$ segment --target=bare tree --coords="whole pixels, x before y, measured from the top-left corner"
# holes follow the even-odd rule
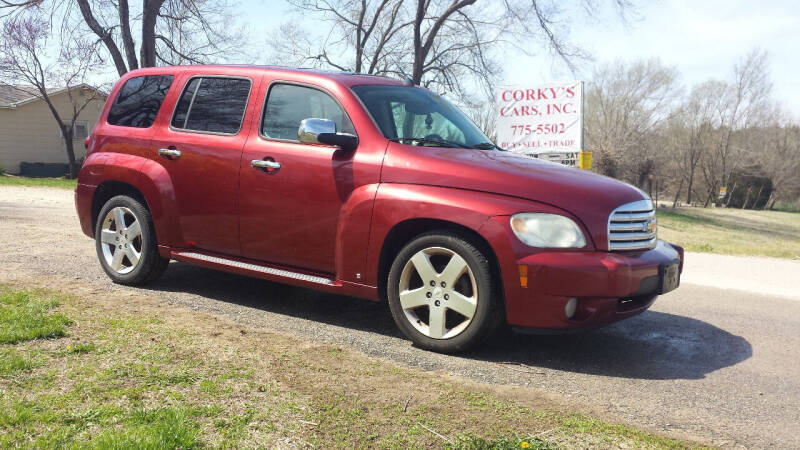
[[[76,178],[78,169],[73,142],[76,121],[87,106],[97,99],[98,90],[87,86],[84,81],[88,71],[98,60],[94,47],[90,44],[73,38],[60,43],[60,51],[54,55],[51,49],[58,48],[58,44],[52,45],[49,24],[37,9],[3,23],[0,44],[0,80],[10,85],[29,87],[25,91],[43,100],[47,105],[63,136],[69,164],[69,177]],[[69,110],[60,109],[55,105],[54,95],[63,93],[69,99]]]
[[[37,6],[41,4],[42,0],[0,0],[0,19],[7,17],[31,7]]]
[[[664,66],[658,60],[652,59],[626,65],[621,62],[599,66],[595,71],[586,93],[585,134],[588,149],[594,151],[597,170],[607,175],[628,180],[640,186],[653,173],[658,159],[665,158],[660,146],[656,145],[659,129],[672,114],[674,101],[680,92],[677,71],[673,68]]]
[[[295,24],[286,24],[269,39],[274,58],[300,65],[312,64],[317,67],[327,67],[360,73],[408,77],[413,83],[436,90],[452,92],[462,99],[473,98],[476,90],[484,97],[491,97],[493,87],[503,70],[499,62],[501,50],[513,47],[527,53],[542,49],[548,49],[573,69],[575,61],[587,57],[580,49],[569,44],[564,35],[570,22],[564,18],[564,3],[545,0],[505,0],[501,2],[479,2],[475,0],[293,0],[292,4],[297,11],[319,17],[328,26],[318,43],[304,30]],[[598,7],[597,2],[586,0],[581,4],[590,15]],[[622,11],[631,8],[629,0],[615,0],[614,4]]]
[[[344,0],[334,1],[290,0],[290,4],[297,10],[313,14],[329,25],[328,34],[322,42],[317,42],[309,36],[308,32],[295,23],[289,22],[284,24],[271,35],[268,43],[273,51],[273,58],[282,61],[289,61],[297,65],[310,64],[319,67],[330,67],[338,70],[369,74],[385,75],[390,72],[393,60],[400,57],[399,49],[405,45],[397,37],[412,24],[401,15],[402,0]]]
[[[718,110],[719,104],[726,89],[726,84],[714,81],[708,81],[694,87],[686,102],[675,115],[680,123],[678,132],[682,135],[681,141],[675,150],[675,160],[679,175],[687,186],[686,203],[691,204],[695,186],[696,171],[703,157],[711,145],[711,141],[720,124],[715,121],[716,117],[714,113]]]
[[[464,105],[463,109],[474,124],[480,128],[487,137],[493,142],[495,142],[497,137],[497,130],[496,125],[498,110],[495,104],[491,100],[483,103],[475,105]]]
[[[120,76],[131,70],[165,64],[202,63],[223,58],[227,59],[240,55],[245,36],[242,30],[233,26],[232,5],[226,0],[143,0],[140,7],[132,9],[127,0],[119,0],[112,2],[91,2],[87,0],[77,0],[79,15],[67,6],[64,17],[65,28],[79,26],[94,34],[107,52]],[[139,33],[135,34],[132,30],[137,29],[138,24]]]
[[[779,104],[773,104],[759,113],[752,125],[736,134],[737,144],[742,147],[742,159],[745,166],[752,169],[754,175],[768,178],[772,188],[767,201],[763,204],[764,208],[772,208],[776,201],[791,202],[800,196],[800,132],[800,126],[792,122],[788,113]]]
[[[757,49],[752,51],[734,66],[732,73],[732,80],[724,91],[719,93],[720,99],[715,112],[720,129],[715,147],[714,154],[704,160],[704,173],[709,189],[706,204],[710,202],[719,187],[727,186],[730,175],[736,168],[741,156],[741,147],[734,144],[734,133],[749,126],[754,118],[769,105],[772,86],[769,76],[768,57],[766,52]]]

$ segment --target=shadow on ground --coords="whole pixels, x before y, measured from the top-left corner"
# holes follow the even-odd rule
[[[502,330],[477,349],[458,357],[491,362],[519,363],[529,366],[571,372],[637,379],[699,379],[714,371],[737,364],[752,356],[752,347],[745,339],[703,321],[661,312],[647,311],[641,315],[597,330],[567,335],[524,335]],[[172,263],[164,277],[149,287],[155,291],[169,291],[191,293],[210,299],[337,326],[356,329],[402,339],[385,304],[224,273],[180,263]]]

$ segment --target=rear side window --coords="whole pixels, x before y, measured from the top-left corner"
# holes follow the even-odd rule
[[[152,125],[167,93],[173,81],[174,77],[170,75],[138,76],[127,80],[120,90],[108,114],[107,122],[112,125],[141,128],[146,128]]]
[[[251,81],[247,79],[212,77],[199,77],[191,79],[187,84],[176,107],[171,123],[172,127],[184,130],[226,134],[236,134],[240,130],[249,96],[251,85]]]
[[[261,134],[269,138],[297,141],[298,137],[298,129],[302,120],[310,118],[327,119],[335,121],[337,132],[356,134],[351,121],[342,108],[331,96],[320,90],[308,87],[286,84],[276,84],[270,89],[263,116]]]

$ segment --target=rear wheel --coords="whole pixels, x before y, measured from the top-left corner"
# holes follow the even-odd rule
[[[407,337],[421,347],[435,351],[447,353],[463,351],[478,343],[495,329],[499,318],[496,292],[489,260],[483,252],[463,236],[447,232],[433,232],[418,237],[403,248],[397,256],[390,270],[387,288],[388,299],[394,320]]]
[[[121,195],[109,199],[99,213],[95,231],[96,250],[102,267],[109,277],[116,283],[128,285],[140,285],[154,280],[162,275],[170,260],[161,257],[158,252],[156,238],[151,216],[148,210],[136,199]]]

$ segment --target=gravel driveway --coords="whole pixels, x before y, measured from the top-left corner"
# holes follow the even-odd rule
[[[716,445],[729,446],[798,448],[800,439],[796,431],[800,418],[800,300],[794,288],[800,278],[800,262],[701,255],[694,264],[688,254],[685,283],[676,291],[659,299],[651,310],[635,318],[593,332],[563,336],[521,336],[502,332],[486,345],[468,355],[444,356],[416,349],[400,336],[385,305],[216,272],[173,262],[163,278],[145,290],[112,285],[97,264],[92,241],[81,234],[74,210],[72,191],[53,189],[0,186],[0,280],[27,280],[52,286],[65,281],[84,284],[98,293],[137,291],[157,296],[170,303],[222,315],[244,323],[304,338],[341,344],[371,355],[430,370],[437,370],[493,384],[523,386],[553,398],[554,402],[612,419],[629,422],[675,436],[693,438]],[[727,285],[714,271],[738,281],[737,290],[720,288]],[[773,267],[753,276],[755,266]]]

